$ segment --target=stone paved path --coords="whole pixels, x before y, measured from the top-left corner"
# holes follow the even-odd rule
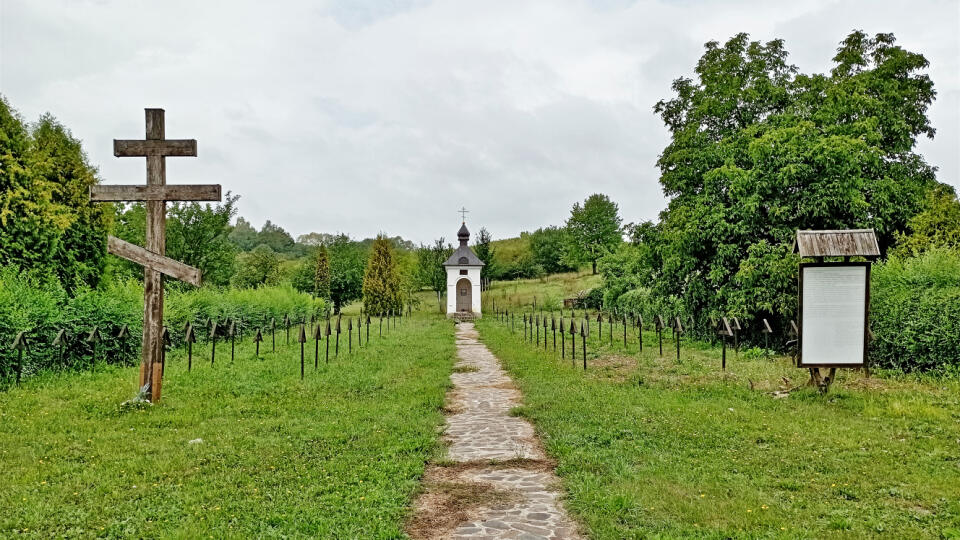
[[[434,468],[426,474],[427,491],[418,503],[418,515],[447,512],[450,516],[418,516],[421,526],[411,534],[425,538],[555,539],[579,538],[575,525],[566,514],[559,499],[559,481],[548,464],[532,427],[525,419],[509,416],[510,409],[521,404],[521,395],[492,353],[477,339],[478,335],[472,323],[460,323],[457,330],[458,371],[451,376],[454,387],[447,396],[447,407],[450,411],[444,438],[449,445],[448,458],[457,465]],[[458,498],[437,491],[460,493],[465,487],[477,494],[471,499]],[[425,522],[436,524],[435,530],[423,531]]]

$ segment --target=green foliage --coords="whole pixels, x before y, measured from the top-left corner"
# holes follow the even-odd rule
[[[229,240],[235,244],[241,251],[248,251],[259,245],[259,240],[258,233],[252,225],[242,217],[238,217],[235,224],[228,236]]]
[[[373,243],[370,256],[367,262],[363,280],[363,300],[365,311],[370,314],[379,315],[390,313],[400,313],[403,306],[403,298],[400,281],[390,242],[383,236],[378,236]]]
[[[24,355],[24,378],[44,370],[55,369],[89,368],[93,361],[93,348],[86,340],[92,328],[97,327],[102,340],[97,346],[96,357],[97,364],[112,363],[127,364],[135,361],[139,354],[139,338],[142,326],[142,287],[132,282],[112,283],[97,291],[81,286],[71,297],[62,287],[57,279],[23,273],[12,267],[0,269],[0,341],[4,346],[0,348],[0,381],[13,379],[18,354],[7,347],[19,331],[26,332],[30,346]],[[66,330],[68,337],[61,359],[60,350],[51,345],[60,329]],[[131,335],[122,343],[116,337],[123,324],[128,326]]]
[[[598,269],[603,278],[603,285],[602,292],[604,305],[613,307],[620,296],[633,289],[649,285],[647,268],[642,257],[645,246],[636,246],[629,244],[622,244],[617,250],[604,256],[598,261]]]
[[[314,298],[329,299],[331,288],[331,276],[329,256],[326,246],[321,244],[316,251],[314,263],[313,290],[313,294]]]
[[[495,250],[492,236],[486,228],[481,228],[477,235],[477,241],[473,249],[478,258],[486,264],[481,269],[481,279],[484,281],[492,280],[497,274]]]
[[[363,282],[366,254],[362,246],[354,242],[345,234],[338,234],[329,246],[330,266],[330,297],[336,313],[346,304],[362,297]]]
[[[897,238],[897,243],[891,254],[898,256],[913,256],[921,254],[931,249],[940,247],[960,251],[960,201],[952,187],[945,184],[941,184],[927,194],[923,210],[912,218],[908,224],[909,234],[900,234]]]
[[[874,228],[884,253],[920,208],[927,190],[936,185],[933,170],[913,150],[918,136],[934,134],[926,115],[934,95],[923,56],[897,47],[891,34],[869,37],[855,31],[841,43],[830,75],[802,75],[788,61],[782,41],[750,42],[746,34],[738,34],[722,45],[711,41],[696,67],[696,79],[679,78],[673,83],[674,97],[657,103],[655,109],[671,132],[671,141],[660,157],[661,183],[670,201],[659,222],[633,230],[651,250],[645,256],[652,294],[680,299],[685,310],[700,319],[722,315],[738,315],[748,319],[774,316],[783,322],[795,316],[795,260],[789,255],[796,229]]]
[[[234,263],[237,256],[235,244],[228,238],[231,233],[230,221],[236,212],[236,206],[239,196],[233,196],[228,192],[223,203],[214,205],[208,204],[175,202],[168,204],[166,222],[166,256],[200,269],[205,283],[221,286],[229,283],[234,273]],[[141,202],[128,205],[117,205],[114,233],[117,237],[140,246],[145,244],[146,208]],[[142,277],[142,266],[120,258],[112,258],[119,270],[118,274],[130,277]],[[168,280],[177,286],[175,280]]]
[[[258,237],[259,244],[267,245],[277,253],[282,253],[290,251],[293,247],[295,243],[291,235],[278,225],[274,224],[268,219],[259,232]]]
[[[171,204],[167,212],[166,251],[168,256],[200,269],[205,282],[215,285],[227,285],[233,273],[233,267],[236,251],[228,236],[231,230],[230,222],[236,211],[236,203],[239,197],[227,192],[225,200],[222,204],[178,203]]]
[[[442,265],[452,254],[454,250],[450,245],[445,243],[445,238],[439,238],[430,246],[421,245],[416,251],[417,261],[417,273],[420,284],[442,294],[446,291],[446,271]]]
[[[569,259],[566,255],[569,243],[568,229],[555,226],[548,226],[537,230],[529,234],[529,245],[533,263],[539,265],[548,274],[558,273],[576,270],[576,266],[568,264]]]
[[[261,245],[248,252],[242,253],[237,256],[235,266],[236,270],[231,279],[231,286],[242,288],[251,288],[267,283],[268,279],[277,274],[280,266],[280,258],[269,246]]]
[[[312,295],[314,290],[316,269],[314,260],[310,257],[305,257],[292,262],[293,265],[290,279],[290,283],[296,291],[307,293]]]
[[[906,371],[932,371],[960,373],[960,252],[935,247],[916,257],[892,257],[884,263],[875,265],[872,271],[871,308],[871,326],[876,338],[870,345],[870,360],[875,366],[895,368]]]
[[[228,239],[242,251],[248,251],[260,245],[266,245],[279,255],[286,257],[297,257],[306,255],[309,249],[309,245],[296,243],[290,234],[280,226],[267,220],[259,232],[247,221],[240,216],[228,235]]]
[[[498,267],[499,274],[495,279],[509,280],[543,278],[546,274],[546,270],[534,261],[532,254],[526,252],[511,262]]]
[[[44,370],[89,369],[93,360],[91,344],[85,340],[92,329],[97,326],[102,340],[97,346],[96,363],[128,365],[139,362],[143,313],[143,286],[134,280],[112,282],[97,289],[82,288],[69,296],[54,277],[45,278],[22,273],[11,267],[0,270],[0,343],[9,345],[19,331],[26,331],[30,342],[30,349],[24,356],[24,376],[31,376]],[[253,289],[219,289],[211,287],[169,291],[166,298],[164,318],[174,344],[182,343],[184,323],[189,322],[201,329],[198,333],[206,336],[204,329],[208,319],[223,321],[229,318],[246,328],[266,325],[272,316],[280,320],[286,315],[297,321],[327,313],[329,303],[298,292],[288,285]],[[16,353],[3,345],[0,349],[0,380],[11,380],[16,362]],[[53,342],[60,329],[66,330],[69,338],[61,356]],[[126,325],[130,334],[124,341],[117,338],[120,328]]]
[[[85,285],[96,286],[105,266],[107,230],[110,224],[110,205],[89,204],[89,187],[99,182],[95,168],[90,165],[80,143],[67,129],[48,114],[28,129],[4,98],[0,95],[0,263],[19,267],[27,271],[49,273],[57,277],[67,291],[72,292]]]
[[[198,334],[206,335],[208,321],[213,320],[223,323],[228,320],[234,321],[239,327],[251,332],[256,328],[267,328],[273,318],[279,326],[285,315],[295,322],[309,321],[311,317],[319,318],[329,311],[329,303],[298,291],[289,285],[279,285],[254,288],[204,288],[171,292],[165,306],[165,321],[168,327],[175,330],[172,336],[173,345],[181,344],[184,336],[182,330],[187,321],[197,328]]]
[[[600,257],[616,248],[621,242],[621,222],[618,206],[604,194],[593,194],[586,199],[583,204],[575,203],[571,211],[571,215],[566,224],[568,239],[566,253],[569,264],[591,262],[594,275],[597,271],[597,262]]]

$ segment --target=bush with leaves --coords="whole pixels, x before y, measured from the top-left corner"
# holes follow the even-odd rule
[[[93,347],[86,339],[95,326],[102,340],[97,344],[96,353],[97,363],[128,364],[135,362],[139,356],[143,311],[143,287],[132,281],[111,283],[99,289],[79,288],[73,296],[68,295],[56,278],[21,272],[11,267],[0,270],[0,343],[10,345],[19,331],[25,331],[30,346],[24,355],[23,376],[50,369],[89,368],[93,360]],[[0,348],[0,379],[12,380],[18,354],[5,346]],[[62,360],[59,349],[52,345],[59,330],[66,330],[67,339],[63,347]],[[125,325],[129,328],[129,336],[123,341],[117,338],[120,328]]]
[[[32,273],[46,273],[55,276],[68,292],[99,283],[106,264],[106,238],[112,212],[109,204],[89,204],[89,188],[99,182],[95,168],[90,165],[80,143],[68,130],[48,113],[29,128],[0,95],[0,265],[17,267]]]
[[[567,256],[568,242],[568,232],[566,228],[554,226],[548,226],[537,230],[529,234],[529,244],[533,262],[541,266],[547,274],[552,274],[576,270],[578,265],[570,264]]]
[[[929,250],[920,256],[910,258],[892,257],[872,269],[870,323],[876,339],[870,345],[870,358],[873,365],[907,371],[936,371],[960,374],[960,255],[955,251],[940,248]]]

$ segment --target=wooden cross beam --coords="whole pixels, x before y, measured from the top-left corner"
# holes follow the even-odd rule
[[[89,191],[92,202],[118,201],[140,201],[146,203],[146,247],[140,247],[114,237],[108,237],[108,252],[144,266],[144,313],[142,359],[140,374],[140,387],[145,390],[147,399],[157,403],[161,395],[163,340],[163,274],[200,286],[201,275],[199,270],[165,256],[165,235],[166,201],[221,201],[221,189],[220,185],[166,185],[165,157],[197,157],[196,140],[171,140],[165,138],[164,109],[145,109],[146,135],[144,140],[114,140],[114,156],[119,157],[146,157],[146,185],[92,186]]]

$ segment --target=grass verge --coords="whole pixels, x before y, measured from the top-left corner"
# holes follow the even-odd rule
[[[960,384],[955,380],[920,380],[890,376],[866,379],[856,372],[843,373],[825,397],[810,389],[799,389],[780,399],[773,395],[778,388],[799,386],[807,376],[782,357],[765,358],[754,351],[728,352],[728,371],[720,373],[720,349],[696,343],[683,346],[678,364],[673,341],[665,336],[664,357],[658,355],[655,333],[646,333],[644,353],[639,353],[635,333],[624,349],[620,333],[610,346],[606,332],[599,344],[596,332],[589,339],[587,372],[583,371],[577,337],[577,368],[550,352],[523,342],[520,328],[515,334],[489,316],[478,323],[482,341],[500,358],[524,394],[525,405],[516,411],[534,422],[549,454],[555,458],[567,495],[567,506],[593,538],[960,538]]]
[[[294,341],[287,346],[278,332],[277,353],[270,353],[270,337],[261,346],[262,359],[256,359],[249,337],[236,347],[236,359],[231,365],[229,343],[218,342],[216,364],[211,368],[209,345],[195,345],[192,372],[187,373],[184,351],[168,353],[162,404],[129,410],[118,405],[136,392],[136,368],[111,369],[95,373],[41,375],[0,397],[0,537],[126,537],[238,538],[261,537],[388,538],[399,537],[426,462],[439,450],[437,430],[454,357],[453,326],[447,321],[418,315],[380,337],[371,331],[371,343],[346,354],[346,335],[341,336],[340,356],[324,365],[325,342],[320,342],[320,367],[313,370],[313,341],[306,343],[307,378],[300,380],[300,347]]]

